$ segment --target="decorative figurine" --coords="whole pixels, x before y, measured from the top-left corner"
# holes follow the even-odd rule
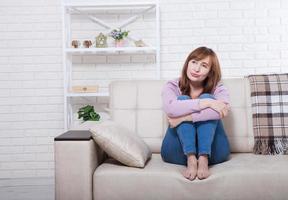
[[[71,44],[73,48],[77,48],[80,47],[81,44],[79,40],[72,40],[72,43]]]
[[[99,48],[103,48],[107,47],[107,36],[106,36],[102,33],[100,33],[96,38],[96,47]]]
[[[84,40],[83,42],[83,46],[86,48],[88,48],[93,45],[92,44],[91,40]]]
[[[137,40],[139,41],[134,41],[136,47],[143,47],[147,45],[141,40]]]

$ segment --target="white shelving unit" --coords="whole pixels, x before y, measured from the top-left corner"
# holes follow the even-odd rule
[[[151,2],[123,3],[117,3],[113,4],[109,3],[103,3],[99,4],[89,2],[87,3],[67,3],[63,0],[62,5],[63,44],[63,62],[64,84],[64,129],[68,131],[73,122],[72,98],[85,97],[109,97],[109,92],[85,93],[71,93],[72,83],[72,76],[73,62],[72,57],[75,56],[95,55],[132,54],[155,54],[155,67],[156,79],[161,79],[160,70],[160,13],[158,0]],[[71,34],[71,15],[80,15],[84,16],[89,20],[98,25],[104,28],[104,33],[108,33],[117,28],[123,28],[134,22],[139,18],[145,15],[145,13],[154,11],[155,17],[155,24],[156,30],[154,30],[156,42],[154,45],[148,45],[144,47],[136,47],[132,46],[124,47],[116,47],[98,48],[94,47],[90,48],[72,48],[71,43],[72,39]],[[130,9],[132,16],[118,24],[117,26],[106,23],[105,20],[101,19],[96,16],[98,13],[102,14],[106,12],[110,13],[115,11],[116,12],[124,9]],[[133,41],[137,40],[129,35],[128,38]]]
[[[68,54],[78,55],[85,54],[95,54],[100,53],[106,54],[113,53],[153,53],[157,52],[157,48],[153,47],[119,47],[115,48],[111,47],[106,47],[108,48],[85,48],[87,49],[81,48],[77,49],[73,48],[66,48],[65,51]]]

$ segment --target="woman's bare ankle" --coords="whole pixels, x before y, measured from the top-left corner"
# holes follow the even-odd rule
[[[195,155],[196,154],[187,154],[187,167],[184,171],[183,173],[184,177],[185,177],[190,180],[191,180],[191,181],[195,179],[197,175],[197,159]]]
[[[191,153],[189,154],[187,154],[187,160],[193,162],[197,162],[197,159],[195,154]]]
[[[210,174],[208,166],[208,155],[200,155],[198,159],[198,168],[197,175],[199,179],[204,179],[208,178]]]

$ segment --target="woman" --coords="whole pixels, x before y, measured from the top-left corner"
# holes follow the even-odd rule
[[[221,82],[221,72],[218,59],[214,51],[206,47],[199,47],[190,53],[185,62],[180,78],[167,82],[162,91],[163,108],[168,118],[169,125],[161,147],[161,153],[162,159],[166,162],[188,166],[182,174],[189,180],[193,180],[197,177],[200,179],[205,179],[210,175],[208,165],[220,163],[228,160],[230,154],[230,150],[228,141],[221,119],[227,115],[230,109],[229,102],[229,94],[227,90]]]

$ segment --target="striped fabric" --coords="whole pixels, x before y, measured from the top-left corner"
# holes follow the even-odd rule
[[[256,154],[267,154],[271,155],[278,154],[288,154],[288,86],[288,73],[283,74],[277,74],[255,75],[249,75],[248,78],[250,83],[251,93],[251,97],[253,120],[253,127],[255,142],[253,152]]]

